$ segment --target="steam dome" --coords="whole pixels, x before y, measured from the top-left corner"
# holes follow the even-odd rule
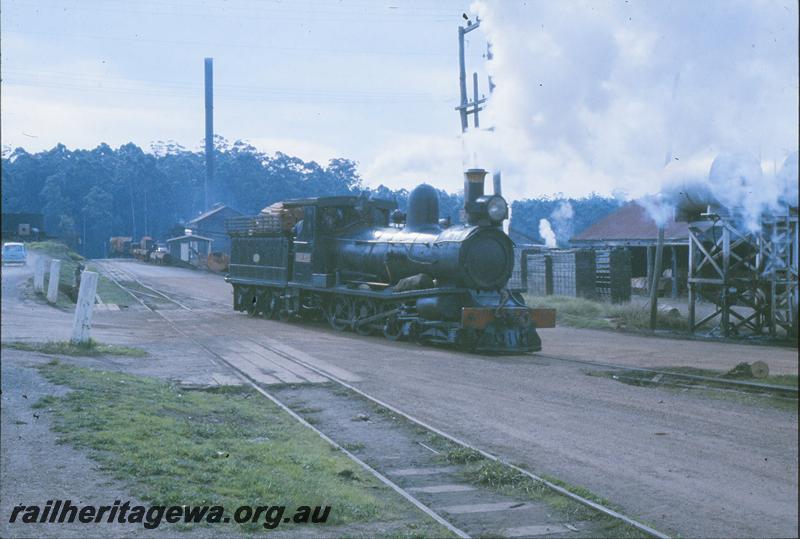
[[[410,229],[424,228],[433,225],[438,225],[439,215],[439,203],[437,191],[431,186],[427,184],[421,184],[413,190],[409,196],[407,215],[406,227]]]

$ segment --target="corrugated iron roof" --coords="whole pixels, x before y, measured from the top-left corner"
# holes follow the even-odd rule
[[[592,225],[576,236],[570,241],[593,241],[614,240],[618,241],[633,240],[656,241],[658,236],[658,228],[656,223],[647,212],[645,208],[635,200],[624,205],[617,210]],[[688,240],[688,225],[683,222],[677,222],[671,219],[666,223],[665,232],[665,240]]]
[[[225,209],[236,214],[237,216],[242,214],[240,212],[223,204],[219,204],[204,212],[189,221],[188,221],[187,225],[195,224]]]
[[[169,239],[166,240],[167,243],[171,242],[183,240],[198,240],[211,242],[214,241],[213,239],[193,234],[184,235]]]

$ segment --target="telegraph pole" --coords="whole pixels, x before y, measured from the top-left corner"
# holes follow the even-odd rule
[[[486,102],[486,98],[479,98],[477,77],[477,73],[473,73],[473,100],[469,102],[467,92],[466,68],[465,51],[465,35],[470,32],[476,29],[480,26],[480,20],[476,19],[474,23],[469,21],[466,27],[461,26],[458,28],[459,50],[459,72],[460,94],[460,104],[456,109],[460,114],[462,132],[466,132],[468,128],[468,115],[472,114],[474,117],[474,127],[479,127],[478,111],[482,110],[481,105]]]
[[[209,208],[209,191],[212,187],[213,183],[214,163],[213,106],[213,58],[205,58],[205,148],[206,176],[204,186],[204,191],[203,212]]]

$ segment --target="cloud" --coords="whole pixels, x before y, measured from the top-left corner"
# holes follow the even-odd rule
[[[576,196],[594,191],[609,194],[621,188],[635,197],[658,189],[666,159],[709,162],[708,156],[725,151],[745,151],[780,164],[798,145],[797,3],[734,1],[701,2],[530,2],[526,3],[482,1],[472,5],[482,20],[481,29],[493,45],[494,59],[486,65],[496,85],[481,124],[494,126],[494,132],[469,134],[468,147],[480,160],[503,169],[504,179],[517,195],[528,196],[559,191]]]
[[[298,157],[306,161],[315,161],[320,165],[325,166],[331,158],[341,157],[340,152],[333,148],[324,144],[317,143],[311,140],[277,137],[257,137],[246,139],[246,141],[261,151],[268,154],[272,154],[279,151],[285,154]]]
[[[461,141],[455,137],[441,137],[426,135],[407,134],[394,136],[391,140],[375,153],[373,157],[362,166],[362,175],[370,186],[382,184],[398,188],[402,187],[410,189],[423,182],[428,183],[451,192],[457,191],[463,187],[463,177],[464,163],[462,159],[463,154]]]
[[[149,142],[156,139],[199,140],[203,134],[196,129],[192,137],[187,137],[187,131],[172,125],[168,104],[162,104],[163,108],[143,108],[126,106],[123,100],[116,104],[88,103],[65,96],[57,97],[51,94],[40,95],[38,89],[26,91],[21,87],[4,85],[2,101],[3,144],[15,147],[21,146],[30,151],[49,149],[61,142],[67,142],[68,147],[81,148],[93,148],[102,143],[116,146],[133,141],[145,148],[149,147]],[[124,134],[119,131],[120,122],[127,127]],[[65,139],[63,135],[66,131],[71,135]]]

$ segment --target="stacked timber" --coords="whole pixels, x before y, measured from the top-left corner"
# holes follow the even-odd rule
[[[286,208],[282,202],[277,202],[263,209],[257,217],[266,226],[268,222],[273,229],[286,232],[290,231],[295,224],[302,218],[302,208]]]
[[[551,255],[542,251],[526,255],[526,260],[527,290],[529,294],[536,296],[552,295],[553,291],[553,283],[552,260]]]
[[[592,249],[570,249],[566,250],[552,250],[553,294],[565,296],[595,298],[595,283],[596,277],[595,254]]]
[[[118,236],[116,237],[111,237],[109,241],[109,253],[111,257],[120,256],[126,256],[130,254],[132,239],[132,237],[124,237]]]
[[[251,235],[268,234],[289,233],[297,222],[303,218],[303,208],[293,208],[285,207],[281,201],[263,209],[256,216],[236,217],[226,220],[226,228],[229,235]]]
[[[214,252],[209,255],[207,262],[208,269],[214,272],[220,273],[228,270],[229,268],[230,258],[227,254],[219,252]]]
[[[596,251],[596,293],[598,297],[615,303],[629,302],[631,297],[631,255],[629,250],[624,248],[615,248],[613,249],[602,249]]]

